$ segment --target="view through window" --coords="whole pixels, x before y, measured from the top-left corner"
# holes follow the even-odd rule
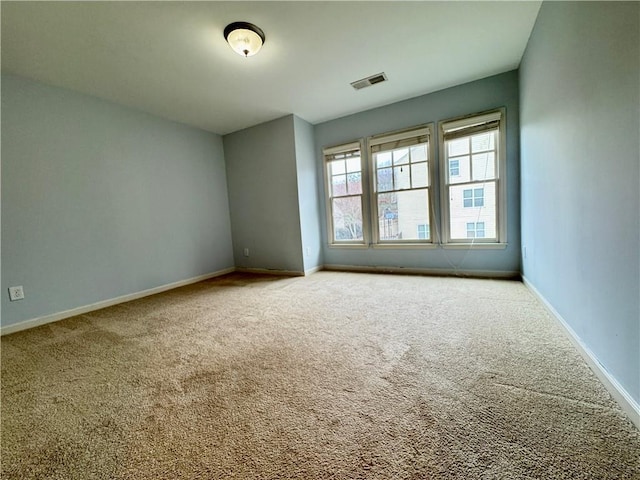
[[[329,180],[330,214],[332,230],[332,237],[334,242],[363,242],[363,207],[362,200],[363,188],[362,181],[363,177],[362,173],[361,150],[359,142],[341,147],[324,153],[327,166],[327,175]]]
[[[500,112],[456,121],[443,124],[444,152],[447,175],[445,187],[447,193],[448,221],[445,227],[450,241],[466,241],[470,238],[497,241],[499,237],[498,224],[498,156]]]
[[[369,142],[375,173],[375,217],[377,221],[378,242],[427,241],[432,237],[428,227],[430,222],[429,205],[430,200],[429,183],[429,130],[425,128],[386,136],[372,137]]]
[[[504,244],[506,240],[504,174],[504,110],[489,112],[440,122],[440,165],[434,164],[433,124],[424,125],[410,129],[373,136],[350,143],[324,149],[327,203],[327,218],[330,244],[367,246],[371,244],[407,245],[492,244]]]

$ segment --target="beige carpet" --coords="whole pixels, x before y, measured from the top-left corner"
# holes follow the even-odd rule
[[[320,272],[304,279],[234,274],[2,338],[2,479],[525,479],[640,479],[640,433],[625,417],[559,329],[521,283],[510,281]]]

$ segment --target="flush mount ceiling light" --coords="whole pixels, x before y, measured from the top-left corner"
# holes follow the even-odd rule
[[[244,22],[235,22],[228,25],[224,30],[224,37],[234,51],[246,57],[255,55],[261,48],[265,40],[265,36],[262,30],[258,27],[250,23]]]

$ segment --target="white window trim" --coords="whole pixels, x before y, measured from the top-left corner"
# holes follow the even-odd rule
[[[442,243],[444,248],[464,248],[484,246],[486,248],[505,248],[507,244],[507,200],[506,196],[507,172],[506,127],[506,108],[501,108],[492,111],[469,115],[439,122],[438,131],[439,158],[441,175],[439,179],[441,225],[440,234]],[[498,150],[496,160],[497,164],[496,175],[496,227],[497,239],[474,239],[470,243],[469,239],[452,240],[450,233],[449,191],[447,182],[447,178],[449,174],[444,136],[444,132],[492,122],[498,121]]]
[[[329,248],[352,249],[394,249],[398,250],[413,249],[465,249],[494,250],[507,248],[507,161],[506,138],[506,108],[500,108],[492,111],[474,114],[438,122],[438,132],[437,145],[434,136],[434,122],[398,131],[380,134],[322,149],[323,157],[326,221]],[[455,130],[497,121],[498,127],[496,185],[496,226],[497,240],[477,238],[450,240],[448,190],[447,180],[449,174],[444,139],[444,128]],[[429,175],[429,214],[430,240],[379,240],[378,236],[375,169],[371,147],[389,142],[398,141],[417,136],[421,129],[427,129],[422,133],[428,135]],[[331,196],[326,156],[354,149],[359,148],[361,155],[361,171],[363,176],[362,193],[363,241],[335,241],[334,236]],[[439,221],[436,222],[436,202],[439,198],[440,203],[439,208]],[[438,149],[438,158],[433,154]]]
[[[365,169],[367,162],[365,156],[364,142],[360,140],[328,147],[323,149],[323,162],[324,180],[325,196],[326,200],[325,204],[327,227],[328,243],[330,247],[351,248],[368,248],[369,244],[369,235],[367,222],[365,220],[368,214],[367,209],[367,192],[365,186],[365,177],[367,173]],[[328,169],[327,156],[349,151],[355,149],[359,149],[361,154],[360,158],[362,178],[362,186],[361,203],[363,222],[363,240],[334,240],[334,233],[332,207],[330,185],[328,173]]]
[[[506,243],[486,242],[479,242],[483,239],[478,239],[474,242],[469,242],[475,239],[467,239],[463,242],[450,243],[442,246],[443,249],[458,249],[473,250],[478,249],[495,250],[506,249],[508,245]]]
[[[435,246],[434,231],[431,227],[434,223],[434,203],[435,198],[434,187],[436,157],[434,145],[435,136],[434,131],[434,122],[405,129],[375,135],[368,137],[366,142],[368,171],[370,185],[369,189],[370,195],[369,201],[370,219],[369,223],[371,232],[372,244],[373,248],[402,248],[413,247],[422,248]],[[427,150],[428,176],[429,182],[427,186],[428,191],[429,209],[428,215],[430,230],[430,239],[380,240],[379,231],[377,205],[377,186],[376,167],[374,163],[373,147],[412,138],[427,136],[428,146]]]
[[[435,243],[428,242],[420,243],[416,241],[406,241],[402,243],[395,241],[397,242],[390,242],[375,244],[370,245],[373,249],[390,250],[396,249],[397,250],[410,250],[414,249],[418,250],[422,249],[425,250],[432,249],[436,249],[441,247]]]

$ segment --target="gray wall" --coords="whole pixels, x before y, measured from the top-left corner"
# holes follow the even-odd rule
[[[224,149],[227,171],[234,257],[236,266],[242,268],[256,268],[300,272],[304,271],[296,166],[296,158],[294,126],[294,116],[291,115],[224,136]],[[244,248],[249,248],[249,258],[243,255]]]
[[[598,359],[636,401],[640,401],[640,230],[639,218],[640,198],[640,126],[639,29],[640,3],[544,2],[521,65],[522,209],[523,274],[566,321]]]
[[[2,326],[55,313],[205,274],[233,266],[225,168],[221,138],[217,135],[164,120],[91,97],[33,82],[19,77],[2,75]],[[7,287],[23,284],[26,298],[17,302],[8,302]]]
[[[304,265],[305,272],[322,264],[322,257],[320,203],[320,191],[318,187],[318,179],[314,143],[314,129],[312,125],[298,117],[294,116],[295,153],[296,157],[299,207]]]
[[[323,178],[322,148],[355,140],[360,138],[426,123],[438,121],[500,107],[506,107],[507,127],[507,176],[508,248],[499,250],[425,249],[353,249],[328,246],[325,215],[324,189],[322,189],[322,233],[324,264],[333,265],[400,267],[414,268],[443,269],[453,272],[457,269],[481,271],[516,272],[520,270],[519,169],[518,73],[513,71],[408,100],[316,125],[316,153],[320,179]],[[355,94],[367,94],[366,90]],[[438,159],[437,144],[435,152]]]

